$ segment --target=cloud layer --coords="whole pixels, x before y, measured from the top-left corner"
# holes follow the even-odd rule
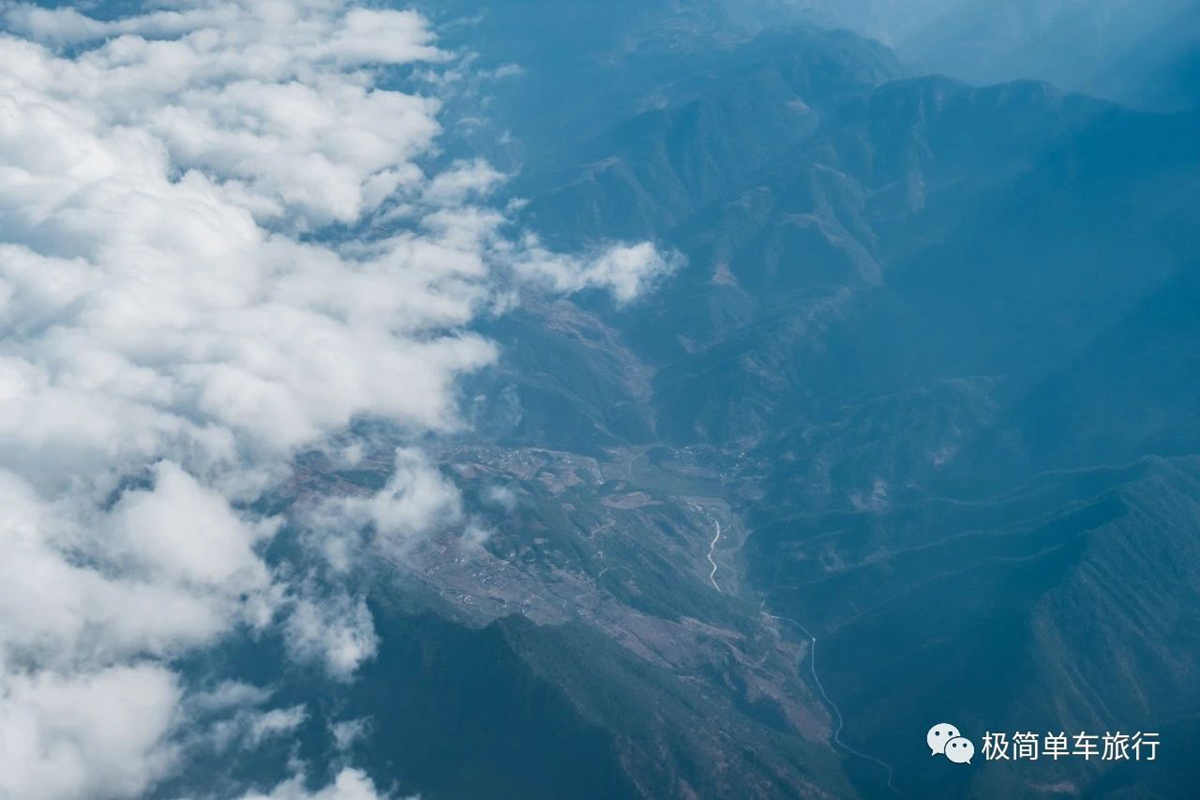
[[[615,247],[583,260],[547,254],[531,237],[505,238],[503,214],[476,203],[501,177],[482,162],[460,163],[434,173],[427,166],[439,132],[437,99],[401,87],[407,67],[446,61],[423,19],[412,12],[356,8],[338,0],[234,0],[179,4],[115,22],[17,4],[2,6],[8,34],[0,35],[0,510],[0,797],[136,797],[178,767],[188,690],[172,667],[173,660],[235,632],[279,626],[295,658],[325,663],[334,676],[347,679],[376,646],[369,612],[344,589],[285,579],[261,555],[282,522],[246,511],[247,505],[284,478],[298,449],[319,445],[360,417],[381,417],[414,434],[454,429],[456,380],[495,359],[494,345],[468,330],[471,320],[517,281],[561,291],[603,287],[627,303],[672,266],[649,246]],[[325,518],[399,537],[428,529],[433,516],[458,514],[456,496],[418,452],[401,450],[394,478],[378,496],[324,508]],[[376,791],[367,775],[347,769],[319,797],[372,797]],[[302,797],[302,784],[289,780],[269,796]]]

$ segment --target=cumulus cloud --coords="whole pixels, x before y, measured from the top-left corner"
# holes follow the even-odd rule
[[[273,573],[261,555],[279,522],[249,514],[243,506],[286,473],[291,455],[361,416],[378,415],[416,431],[452,427],[455,378],[492,360],[493,346],[463,329],[487,298],[487,258],[479,236],[418,222],[445,201],[457,209],[477,178],[427,176],[416,163],[438,132],[436,99],[375,88],[371,69],[441,58],[423,21],[413,13],[354,9],[322,0],[286,3],[210,2],[105,23],[74,12],[8,5],[9,35],[0,36],[0,494],[0,539],[7,557],[0,564],[0,794],[27,797],[135,796],[172,768],[185,693],[169,661],[241,627],[262,628],[283,615],[288,643],[301,658],[321,658],[341,678],[375,650],[366,607],[345,599],[311,598]],[[332,223],[351,224],[370,216],[390,197],[412,195],[418,224],[401,234],[344,241],[308,235]],[[256,741],[299,719],[294,709],[256,715],[247,736]]]
[[[378,793],[374,784],[363,770],[347,768],[340,771],[331,784],[315,792],[310,792],[305,786],[303,776],[297,776],[277,786],[267,794],[252,793],[244,796],[243,800],[376,800],[384,796]]]
[[[326,597],[314,598],[304,597],[298,600],[285,625],[285,639],[289,652],[296,660],[322,665],[334,678],[348,680],[362,662],[374,656],[378,643],[371,616],[363,598],[353,598],[343,592]]]
[[[130,574],[140,572],[184,586],[215,589],[241,594],[251,594],[262,590],[269,583],[265,567],[256,554],[254,545],[273,534],[275,525],[272,520],[248,521],[237,515],[221,495],[205,487],[175,463],[161,461],[153,471],[154,490],[132,490],[125,492],[111,513],[112,533],[107,544],[128,565]]]
[[[137,796],[172,767],[177,753],[166,737],[178,722],[175,716],[181,692],[176,679],[166,668],[150,664],[134,664],[73,675],[48,670],[5,675],[0,691],[0,794],[12,798]]]
[[[423,166],[437,148],[439,101],[378,78],[419,63],[434,69],[445,60],[423,18],[412,12],[354,7],[342,0],[197,0],[111,21],[14,2],[0,7],[7,31],[0,40],[0,550],[0,795],[38,798],[137,796],[175,768],[184,710],[215,699],[182,683],[172,663],[239,630],[279,629],[292,656],[347,679],[378,645],[363,598],[271,566],[262,555],[282,522],[255,514],[253,501],[286,478],[297,451],[321,445],[360,418],[381,418],[416,436],[455,429],[458,378],[495,360],[495,346],[468,328],[513,278],[562,293],[600,287],[627,303],[672,267],[649,245],[617,247],[584,260],[551,254],[530,237],[506,238],[504,214],[479,202],[502,177],[482,161],[462,161],[436,173]],[[341,520],[398,543],[462,516],[457,493],[419,451],[402,448],[389,484],[375,495],[324,505],[312,520]],[[364,774],[346,769],[319,797],[375,797],[375,788]],[[263,717],[260,739],[301,719],[294,709]],[[270,797],[304,797],[300,783],[285,782]]]
[[[423,451],[412,447],[395,448],[390,476],[383,487],[373,492],[321,498],[306,502],[294,514],[302,522],[305,530],[304,538],[309,548],[323,557],[324,564],[335,574],[344,574],[360,564],[364,553],[370,548],[375,559],[380,556],[393,561],[404,558],[412,548],[434,531],[460,528],[466,520],[460,493],[454,484],[434,465]],[[333,453],[335,463],[349,464],[362,454],[350,447],[347,451]]]
[[[441,205],[459,204],[474,196],[485,196],[500,182],[504,179],[503,175],[482,159],[469,162],[457,161],[451,169],[446,170],[432,179],[425,191],[425,198],[430,202]]]
[[[516,263],[517,272],[525,279],[558,292],[571,293],[587,289],[601,289],[610,291],[619,305],[627,304],[646,292],[680,266],[679,254],[663,254],[651,243],[610,246],[588,257],[581,258],[552,253],[541,247],[535,237],[527,236],[525,243],[525,251]]]
[[[369,495],[340,497],[323,500],[310,514],[307,521],[311,528],[326,535],[327,555],[335,566],[346,566],[344,558],[337,549],[340,538],[366,529],[375,542],[394,555],[400,554],[413,542],[432,529],[453,526],[463,519],[461,498],[454,484],[443,475],[421,450],[414,448],[396,448],[391,476],[383,488]]]

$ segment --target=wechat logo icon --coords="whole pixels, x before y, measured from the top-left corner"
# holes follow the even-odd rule
[[[955,763],[970,763],[975,751],[974,743],[962,736],[956,727],[947,723],[939,723],[931,728],[927,734],[927,743],[931,750],[931,755],[945,755],[947,759]]]

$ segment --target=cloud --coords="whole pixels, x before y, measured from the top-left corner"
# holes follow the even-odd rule
[[[485,196],[500,182],[504,179],[504,175],[493,168],[485,161],[477,160],[470,162],[458,161],[452,167],[433,178],[424,192],[426,200],[439,205],[448,205],[459,204],[473,196]]]
[[[0,795],[35,798],[137,796],[177,767],[185,713],[212,694],[183,684],[175,661],[240,631],[277,630],[292,656],[347,680],[378,644],[366,603],[344,587],[323,585],[306,569],[275,569],[263,556],[282,522],[256,513],[254,501],[286,479],[298,451],[323,445],[360,418],[380,418],[413,438],[461,428],[456,406],[460,377],[493,363],[497,348],[469,327],[517,282],[562,293],[598,287],[629,303],[673,266],[648,245],[619,246],[583,260],[549,253],[533,237],[507,236],[505,214],[480,202],[502,177],[483,162],[467,160],[433,171],[441,101],[404,87],[402,69],[418,64],[435,70],[447,60],[422,17],[409,11],[354,8],[340,0],[200,0],[110,21],[13,2],[1,7],[8,33],[0,34],[0,552]],[[458,494],[418,450],[400,448],[389,484],[376,494],[324,505],[309,522],[341,520],[396,546],[462,517]],[[367,776],[347,769],[319,797],[376,796]],[[309,796],[287,781],[270,796]]]
[[[0,795],[28,797],[135,796],[172,769],[186,692],[170,662],[239,629],[263,628],[279,618],[296,657],[318,658],[341,678],[374,652],[375,636],[365,605],[324,589],[311,597],[268,566],[261,553],[279,525],[246,510],[246,504],[286,475],[292,455],[363,416],[380,416],[414,432],[454,427],[456,378],[493,360],[494,346],[464,329],[488,299],[488,257],[476,235],[419,223],[449,195],[460,212],[464,192],[429,187],[479,183],[460,176],[438,183],[416,164],[439,132],[437,99],[373,86],[379,67],[442,59],[421,17],[407,12],[349,9],[339,2],[213,2],[102,23],[72,11],[9,4],[5,13],[12,35],[0,36],[0,530],[0,742]],[[331,224],[360,224],[391,198],[406,196],[417,204],[405,232],[345,239],[311,234]],[[338,791],[355,789],[355,775],[348,772]],[[265,711],[260,740],[277,720]]]
[[[649,291],[660,281],[679,268],[682,256],[673,253],[664,255],[651,243],[627,244],[609,246],[586,258],[571,257],[550,252],[542,248],[535,237],[527,236],[522,256],[516,262],[516,269],[519,276],[532,283],[562,293],[572,293],[587,289],[600,289],[610,291],[619,305],[627,304]]]
[[[356,719],[343,720],[330,724],[329,729],[336,748],[340,751],[347,751],[358,740],[368,735],[370,728],[370,721],[366,718],[354,718]]]
[[[293,516],[303,524],[305,541],[309,549],[322,556],[325,564],[335,574],[346,574],[363,562],[363,557],[369,547],[373,551],[367,561],[377,561],[380,556],[393,561],[405,558],[412,548],[433,532],[460,528],[466,520],[459,490],[438,469],[421,450],[411,447],[395,448],[390,476],[383,487],[373,492],[317,498],[300,503]],[[349,452],[334,453],[335,459],[362,456],[352,447]]]
[[[180,721],[174,716],[181,694],[176,677],[163,667],[150,664],[135,664],[75,675],[46,671],[5,675],[0,697],[0,795],[17,798],[55,798],[136,796],[169,771],[177,753],[166,737]]]
[[[255,553],[255,544],[273,535],[276,526],[272,520],[250,522],[236,515],[222,496],[200,484],[177,464],[162,461],[154,468],[154,488],[150,490],[133,490],[125,492],[110,515],[113,531],[108,544],[129,565],[128,572],[142,572],[183,585],[249,594],[261,591],[269,582],[265,567]]]
[[[314,598],[301,597],[285,623],[285,639],[289,653],[296,660],[322,665],[334,678],[348,680],[363,661],[373,657],[377,650],[378,640],[369,610],[362,598],[353,598],[343,592],[326,597]]]
[[[189,708],[191,713],[200,714],[210,713],[263,704],[269,700],[272,694],[270,690],[242,682],[227,680],[206,691],[193,691],[189,699]]]
[[[500,485],[494,485],[485,490],[484,495],[484,500],[501,508],[505,511],[510,513],[516,509],[519,499],[516,492],[512,487]]]
[[[379,794],[370,778],[362,770],[347,768],[339,772],[332,783],[326,787],[315,792],[311,792],[305,788],[303,776],[297,776],[277,786],[267,794],[250,793],[244,796],[242,800],[377,800],[385,795]]]
[[[262,711],[254,709],[244,709],[229,719],[222,719],[213,726],[211,736],[213,743],[218,751],[226,750],[235,743],[244,748],[256,748],[269,740],[285,737],[292,733],[304,723],[309,715],[304,705],[297,705],[287,708],[279,708]]]

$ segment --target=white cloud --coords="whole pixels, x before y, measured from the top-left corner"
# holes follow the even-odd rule
[[[320,499],[300,515],[308,532],[306,539],[312,548],[323,555],[327,564],[336,572],[345,572],[358,564],[365,548],[370,544],[381,554],[394,559],[400,558],[431,532],[459,526],[464,520],[461,496],[452,482],[444,476],[421,450],[402,447],[395,450],[391,475],[381,489],[371,493]]]
[[[680,267],[681,257],[677,254],[663,254],[650,243],[609,246],[586,258],[571,257],[550,252],[541,247],[534,237],[528,236],[525,242],[524,251],[515,263],[517,274],[526,280],[558,292],[571,293],[587,289],[601,289],[610,291],[619,305],[627,304],[650,290],[660,281]]]
[[[122,569],[123,549],[109,550],[111,522],[94,509],[80,509],[68,498],[49,503],[38,498],[31,487],[10,473],[0,471],[0,544],[5,556],[0,562],[0,669],[14,662],[27,662],[73,670],[92,664],[106,666],[144,654],[172,656],[184,648],[205,644],[224,631],[239,614],[251,614],[259,603],[269,603],[264,586],[255,599],[237,597],[243,579],[228,585],[187,585],[171,572],[160,573],[142,563]],[[0,788],[6,778],[0,773]]]
[[[385,796],[378,793],[374,784],[363,771],[351,768],[341,770],[330,785],[315,792],[311,792],[305,788],[303,776],[297,776],[277,786],[267,794],[250,793],[244,796],[242,800],[377,800]]]
[[[271,520],[248,522],[233,512],[225,498],[203,486],[173,462],[161,462],[156,466],[154,490],[132,490],[124,494],[111,514],[113,529],[110,546],[137,568],[129,571],[140,571],[189,586],[210,587],[245,594],[261,591],[268,583],[266,569],[254,550],[256,543],[273,535],[275,526]]]
[[[383,416],[415,431],[453,427],[455,378],[492,360],[493,345],[461,330],[487,300],[487,256],[478,238],[443,227],[340,245],[300,237],[331,222],[357,223],[395,194],[417,198],[416,220],[437,209],[423,195],[434,182],[415,163],[438,134],[437,100],[373,87],[373,73],[360,67],[441,59],[421,18],[409,12],[357,10],[323,0],[283,4],[264,1],[202,3],[113,22],[96,22],[74,11],[8,5],[5,16],[18,35],[0,35],[0,545],[6,554],[0,565],[0,795],[28,797],[134,796],[172,767],[178,710],[185,697],[168,661],[241,627],[261,627],[294,608],[285,632],[302,658],[318,653],[341,678],[374,652],[375,638],[366,606],[336,597],[326,607],[272,573],[260,554],[277,525],[238,508],[285,475],[292,455],[362,416]],[[259,738],[294,718],[263,711]],[[68,56],[54,49],[66,42],[83,43]]]
[[[459,204],[473,196],[484,196],[504,179],[504,175],[493,168],[485,161],[476,160],[471,162],[456,162],[452,167],[433,178],[426,189],[425,196],[426,200],[438,205]]]
[[[344,592],[317,599],[301,597],[285,623],[285,640],[290,654],[297,660],[321,664],[333,677],[345,680],[350,678],[362,662],[374,656],[379,645],[369,610],[362,598],[352,598]]]
[[[211,713],[251,706],[261,705],[270,699],[272,692],[267,689],[242,682],[226,680],[207,691],[194,691],[189,698],[189,709],[195,713]]]
[[[519,499],[515,490],[509,486],[495,485],[488,488],[484,493],[484,499],[488,502],[497,506],[510,513],[514,511],[518,505]]]
[[[160,666],[141,664],[106,669],[83,675],[66,675],[48,671],[6,674],[0,692],[0,796],[17,798],[63,798],[136,796],[169,770],[177,754],[165,738],[180,721],[174,717],[181,694],[174,675]]]
[[[255,748],[270,740],[285,737],[294,732],[308,717],[307,709],[302,704],[286,708],[279,708],[262,711],[254,709],[244,709],[231,718],[218,721],[212,728],[211,737],[212,742],[218,751],[223,751],[235,744],[244,748]]]
[[[280,624],[291,654],[347,679],[378,645],[363,599],[270,569],[262,554],[279,524],[247,510],[264,491],[284,480],[299,449],[319,446],[361,417],[383,418],[414,435],[455,429],[458,378],[492,363],[496,347],[467,328],[513,275],[559,292],[603,287],[627,303],[671,267],[651,246],[618,247],[587,260],[555,256],[530,239],[506,240],[504,214],[475,204],[501,177],[484,162],[465,161],[432,175],[421,166],[439,134],[438,99],[376,84],[388,67],[444,61],[423,19],[412,12],[352,8],[341,0],[200,0],[113,21],[96,21],[76,11],[9,3],[0,8],[10,33],[0,34],[0,553],[0,797],[136,797],[172,769],[187,690],[171,669],[172,660],[240,630]],[[420,453],[402,448],[389,484],[375,495],[328,506],[323,513],[369,527],[384,541],[402,543],[463,516],[456,491]],[[321,797],[375,796],[367,777],[347,769]],[[285,783],[272,796],[299,796]]]
[[[346,751],[358,740],[366,736],[370,729],[370,721],[366,718],[357,718],[344,720],[333,723],[329,726],[330,732],[334,740],[335,746],[339,751]]]
[[[285,735],[294,731],[307,719],[307,712],[304,706],[300,705],[284,709],[272,709],[257,715],[250,721],[249,734],[253,743],[257,744],[266,739]]]
[[[381,539],[396,541],[413,538],[438,525],[449,526],[462,520],[461,500],[455,486],[438,471],[423,452],[414,448],[399,448],[395,452],[392,474],[383,489],[365,497],[349,497],[328,501],[322,507],[322,512],[333,516],[338,527],[356,527],[371,526]]]

